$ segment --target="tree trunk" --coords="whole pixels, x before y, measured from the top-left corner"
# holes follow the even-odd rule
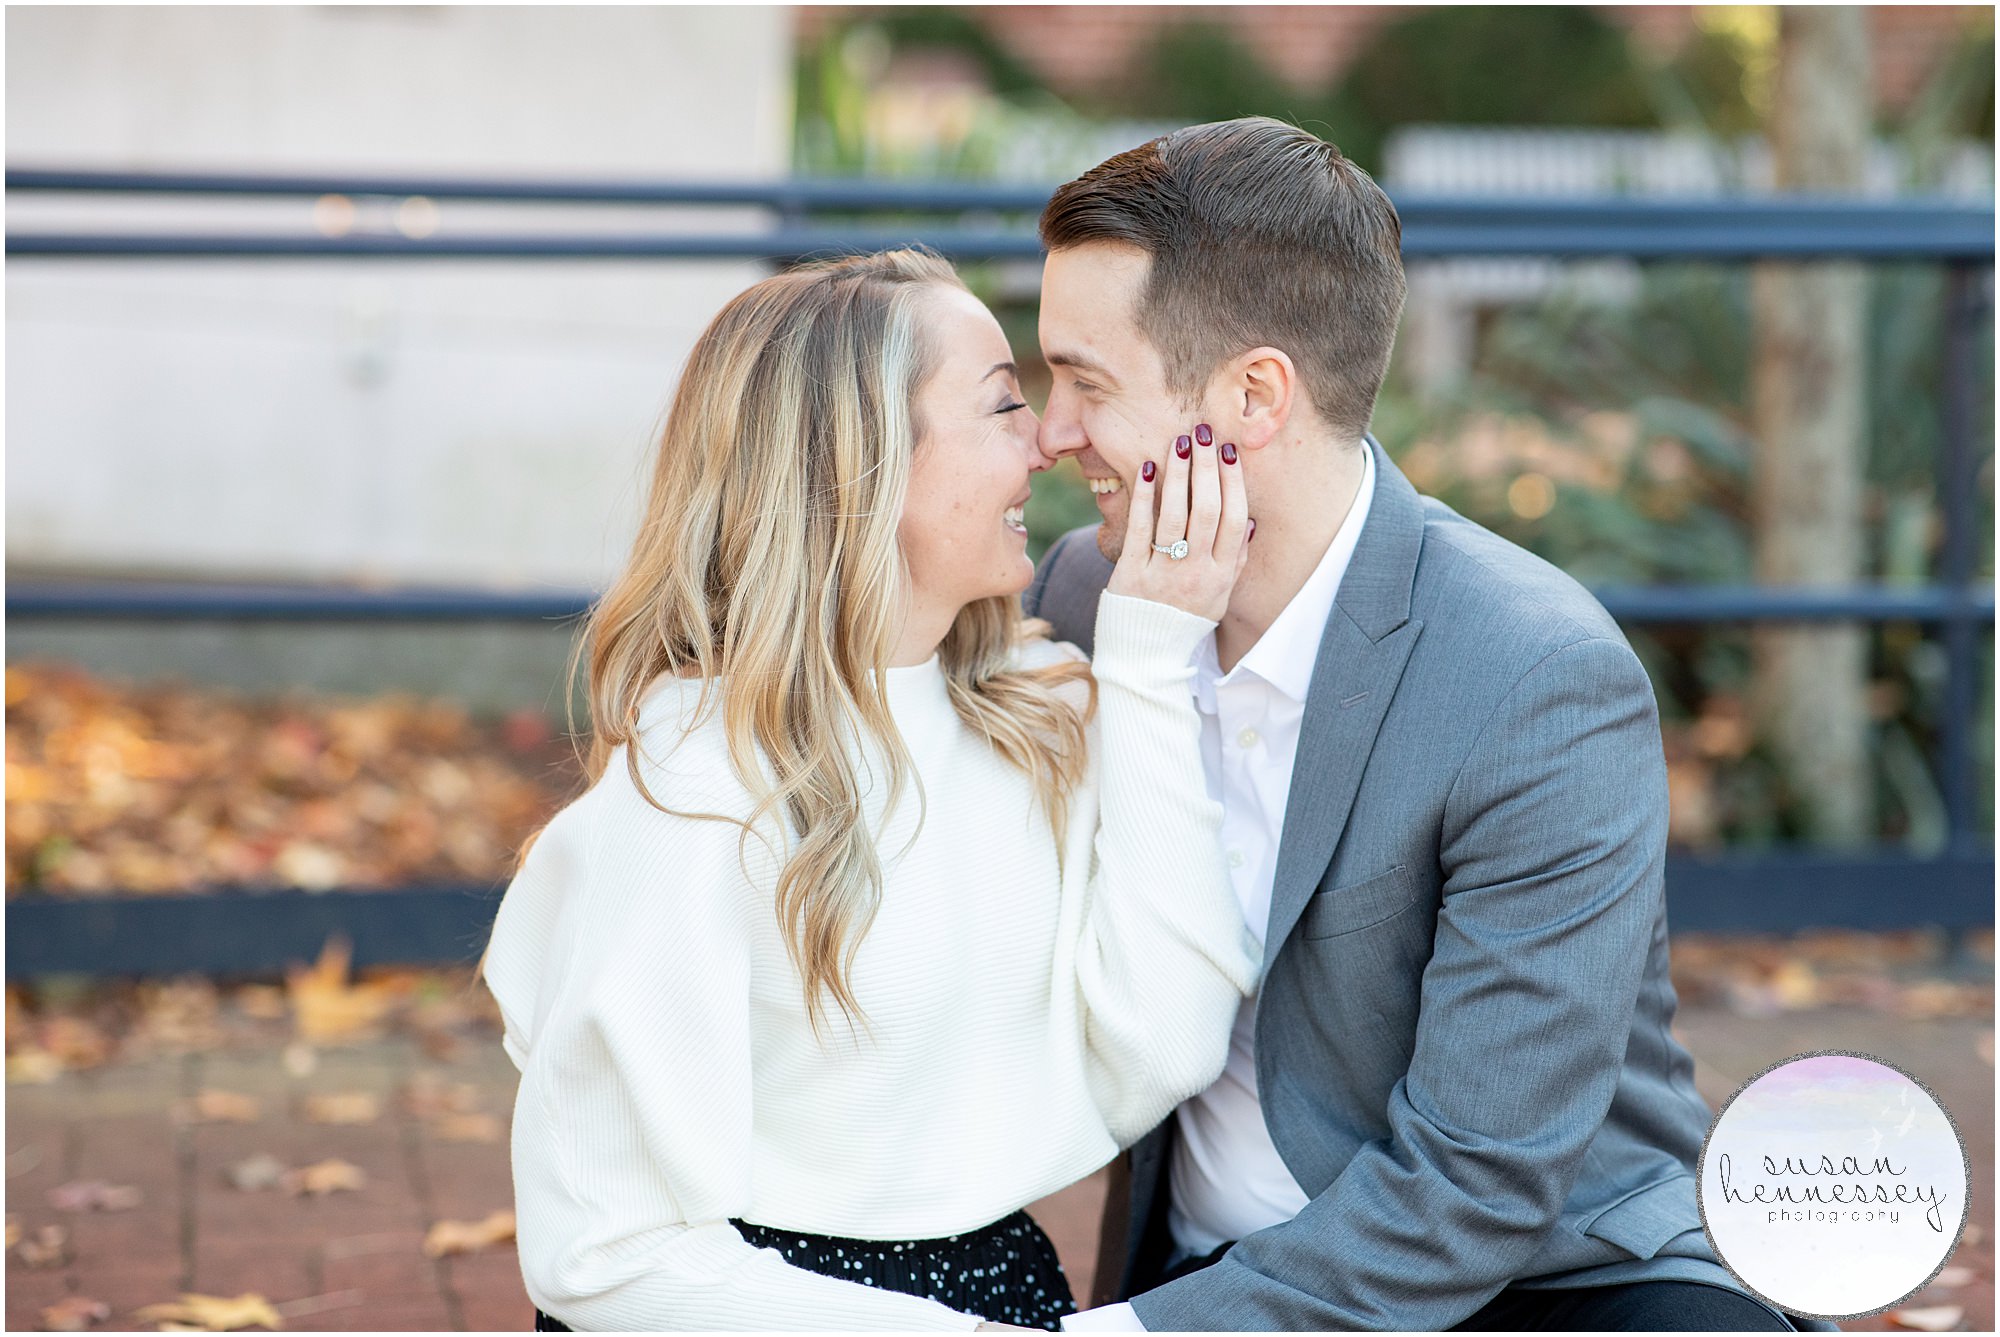
[[[1867,274],[1858,261],[1798,263],[1762,262],[1752,272],[1755,331],[1753,410],[1757,454],[1752,473],[1755,575],[1764,584],[1844,586],[1862,578],[1861,485],[1865,457],[1864,324]],[[1868,632],[1854,625],[1761,627],[1753,635],[1755,708],[1816,843],[1854,847],[1876,836],[1867,693]],[[1771,127],[1778,190],[1823,194],[1858,193],[1862,187],[1872,119],[1864,11],[1856,7],[1782,7],[1780,49]]]

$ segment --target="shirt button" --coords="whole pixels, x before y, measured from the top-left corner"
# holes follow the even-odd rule
[[[1240,747],[1247,750],[1255,746],[1259,740],[1259,735],[1254,729],[1244,728],[1237,736],[1237,741]]]
[[[1244,856],[1240,850],[1231,849],[1227,855],[1228,863],[1231,868],[1241,868],[1245,861]]]

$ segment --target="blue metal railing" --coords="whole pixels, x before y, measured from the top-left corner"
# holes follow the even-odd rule
[[[551,259],[710,258],[782,259],[811,254],[870,251],[920,240],[958,259],[1037,258],[1041,247],[1030,228],[801,226],[813,216],[832,214],[1034,215],[1047,200],[1050,188],[959,183],[890,183],[802,180],[778,182],[537,182],[337,175],[285,176],[8,169],[9,191],[79,194],[450,199],[491,203],[759,207],[777,216],[778,228],[709,234],[407,236],[392,231],[360,234],[8,233],[7,255],[118,258],[480,258]],[[1506,256],[1741,259],[1787,257],[1991,261],[1993,207],[1941,199],[1874,201],[1817,198],[1648,200],[1478,198],[1406,195],[1397,197],[1405,257]]]
[[[1939,855],[1775,853],[1671,860],[1677,927],[1776,928],[1801,921],[1866,925],[1911,921],[1908,899],[1880,893],[1918,891],[1924,916],[1952,925],[1991,923],[1992,845],[1972,830],[1975,781],[1970,735],[1982,632],[1994,623],[1993,589],[1974,583],[1977,511],[1978,335],[1990,320],[1993,206],[1932,199],[1575,200],[1424,197],[1398,196],[1406,259],[1470,256],[1734,260],[1850,258],[1944,263],[1950,275],[1938,487],[1944,522],[1937,583],[1923,588],[1607,588],[1596,593],[1623,624],[1750,622],[1914,622],[1940,630],[1948,672],[1936,759],[1950,840]],[[402,235],[394,232],[262,234],[8,232],[6,254],[23,259],[790,259],[921,242],[959,260],[1038,257],[1041,248],[1024,221],[1046,202],[1047,188],[954,183],[522,181],[324,174],[292,176],[8,169],[6,187],[16,192],[115,196],[420,198],[534,205],[746,207],[764,211],[763,225],[708,233]],[[8,617],[321,621],[562,620],[587,612],[589,592],[9,582]],[[166,969],[157,934],[97,901],[86,911],[56,903],[10,904],[8,974],[28,968]],[[400,907],[384,909],[420,957],[449,949],[490,909],[491,888],[392,892]],[[273,943],[315,898],[232,895],[198,914],[241,916],[260,904],[270,931],[229,940]],[[255,946],[189,968],[257,968]],[[890,225],[856,226],[854,215],[899,218]],[[357,940],[357,959],[390,959]],[[338,897],[360,911],[373,892]]]

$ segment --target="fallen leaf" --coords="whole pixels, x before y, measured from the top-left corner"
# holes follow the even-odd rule
[[[258,1020],[283,1020],[287,1014],[287,1002],[284,990],[278,986],[252,983],[239,987],[235,994],[235,1000],[238,1007],[245,1015]]]
[[[66,1069],[74,1070],[98,1066],[110,1056],[113,1047],[110,1040],[99,1027],[81,1017],[58,1015],[48,1019],[41,1027],[41,1047],[58,1058]]]
[[[310,1045],[303,1042],[294,1042],[284,1048],[281,1061],[286,1071],[293,1077],[302,1079],[312,1074],[317,1069],[317,1051]]]
[[[49,1331],[82,1331],[95,1323],[109,1319],[111,1312],[110,1306],[102,1302],[72,1294],[41,1310],[41,1329]]]
[[[426,1255],[434,1258],[446,1255],[476,1251],[515,1238],[515,1217],[512,1211],[498,1210],[477,1222],[446,1220],[435,1223],[426,1235],[423,1247]]]
[[[264,1296],[254,1293],[244,1293],[234,1297],[221,1297],[182,1292],[177,1302],[148,1305],[136,1311],[135,1318],[160,1323],[162,1331],[170,1324],[182,1325],[175,1330],[224,1331],[259,1325],[273,1331],[283,1326],[283,1321]]]
[[[1929,1284],[1935,1287],[1954,1289],[1971,1283],[1977,1275],[1972,1268],[1958,1265],[1952,1265],[1942,1268]]]
[[[257,1098],[241,1093],[207,1087],[199,1092],[186,1108],[188,1121],[207,1122],[256,1122],[261,1116],[261,1103]]]
[[[270,1153],[260,1152],[229,1167],[225,1177],[240,1191],[259,1191],[277,1185],[287,1171],[283,1163]]]
[[[329,937],[316,964],[308,968],[295,967],[287,972],[286,991],[292,1006],[296,1034],[302,1040],[318,1043],[336,1043],[368,1037],[378,1030],[396,999],[390,991],[374,984],[347,984],[351,945],[347,939],[337,934]]]
[[[421,1070],[405,1084],[401,1094],[402,1105],[407,1112],[418,1118],[434,1118],[445,1114],[473,1112],[477,1108],[480,1098],[477,1086],[468,1082],[448,1083],[433,1072]]]
[[[29,1268],[44,1268],[62,1265],[69,1257],[66,1228],[60,1225],[48,1225],[41,1228],[32,1236],[21,1239],[15,1246],[15,1254]]]
[[[331,1158],[305,1167],[285,1172],[281,1181],[284,1188],[294,1195],[322,1195],[336,1191],[352,1191],[364,1188],[366,1181],[365,1173],[358,1167],[341,1159]]]
[[[1955,1305],[1897,1309],[1889,1310],[1885,1317],[1892,1323],[1899,1327],[1923,1331],[1939,1332],[1954,1330],[1964,1317],[1964,1307]]]
[[[307,1096],[304,1102],[305,1116],[310,1122],[332,1124],[358,1124],[375,1122],[380,1116],[380,1100],[368,1092],[342,1092]]]
[[[47,1201],[57,1210],[74,1212],[91,1210],[122,1211],[137,1207],[144,1200],[141,1190],[135,1186],[114,1186],[100,1179],[71,1181],[47,1191]]]
[[[36,1046],[28,1046],[6,1057],[6,1074],[8,1082],[45,1084],[56,1080],[64,1070],[63,1062],[59,1057]]]
[[[433,1132],[440,1140],[471,1142],[496,1143],[502,1140],[504,1131],[498,1120],[489,1114],[473,1113],[469,1114],[451,1114],[440,1117],[432,1126]]]
[[[18,1218],[14,1214],[8,1213],[5,1220],[5,1247],[10,1249],[21,1239],[21,1230]]]

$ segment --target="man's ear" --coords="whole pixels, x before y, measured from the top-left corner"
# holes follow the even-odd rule
[[[1259,449],[1273,441],[1287,425],[1300,395],[1299,377],[1290,357],[1281,350],[1263,345],[1245,352],[1231,362],[1227,370],[1229,401],[1238,414],[1237,444],[1244,449]]]

